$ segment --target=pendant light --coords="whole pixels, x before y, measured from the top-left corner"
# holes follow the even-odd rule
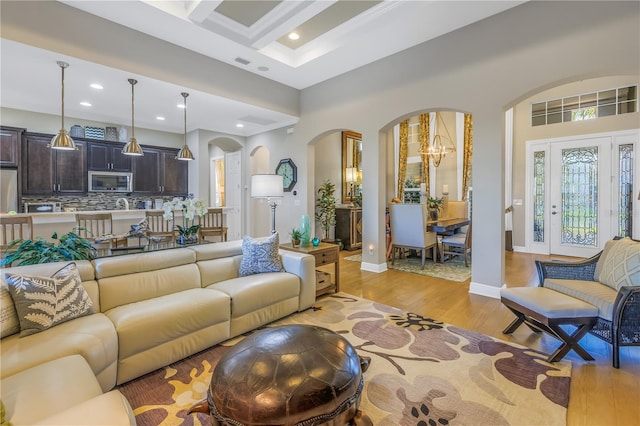
[[[64,127],[64,71],[69,65],[67,62],[57,61],[57,63],[60,67],[62,71],[62,102],[61,123],[62,121],[61,129],[56,136],[53,137],[48,145],[51,149],[66,150],[76,150],[78,149],[73,140],[67,133]]]
[[[456,148],[446,126],[440,112],[436,112],[436,129],[433,141],[429,146],[426,151],[420,151],[420,154],[424,154],[432,160],[434,167],[438,167],[442,159],[448,154],[455,152]],[[443,134],[442,129],[446,132],[446,136]]]
[[[138,80],[132,79],[127,79],[131,85],[132,94],[131,99],[132,122],[131,129],[132,133],[131,137],[127,143],[122,150],[122,154],[134,156],[143,156],[144,154],[142,150],[135,137],[134,116],[134,87]]]
[[[184,100],[184,145],[180,150],[175,158],[179,160],[193,160],[195,159],[187,144],[187,122],[186,115],[187,117],[186,98],[190,95],[187,93],[182,91],[181,95],[183,96]]]

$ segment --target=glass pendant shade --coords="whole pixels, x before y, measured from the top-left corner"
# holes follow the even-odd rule
[[[187,93],[182,91],[181,95],[183,96],[184,108],[184,142],[183,146],[180,150],[175,158],[179,160],[183,160],[188,161],[195,159],[187,144],[187,129],[186,124],[187,122],[186,117],[187,113],[186,102],[186,98],[190,95]]]
[[[78,149],[73,140],[66,131],[64,127],[64,71],[69,65],[67,62],[57,61],[57,63],[60,67],[62,71],[62,85],[61,83],[62,91],[62,98],[61,121],[61,129],[57,135],[52,138],[48,146],[53,149],[64,150],[76,150]]]
[[[131,127],[132,131],[131,137],[127,143],[123,148],[121,152],[126,155],[137,156],[143,156],[144,152],[138,143],[135,137],[134,114],[134,87],[136,83],[137,85],[137,80],[133,79],[127,79],[131,85],[132,94],[131,99],[132,123]]]

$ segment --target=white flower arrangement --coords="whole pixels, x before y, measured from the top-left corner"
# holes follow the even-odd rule
[[[193,225],[189,226],[189,221],[193,221],[195,215],[202,216],[207,212],[207,208],[203,201],[192,198],[182,199],[175,197],[173,200],[163,205],[164,212],[163,214],[163,218],[168,221],[172,219],[174,210],[182,210],[184,214],[184,226],[176,225],[176,227],[181,238],[192,238],[198,231],[201,225]]]
[[[193,198],[182,199],[175,197],[169,202],[163,204],[164,213],[163,216],[165,220],[171,220],[173,217],[173,210],[182,210],[187,221],[192,221],[196,215],[198,216],[202,216],[207,212],[207,208],[203,201]]]

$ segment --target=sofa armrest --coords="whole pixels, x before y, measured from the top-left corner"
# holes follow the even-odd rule
[[[539,280],[539,286],[543,286],[545,278],[567,279],[571,279],[589,281],[595,281],[595,271],[597,263],[601,255],[601,252],[592,257],[581,261],[571,262],[545,261],[536,260],[535,263]]]
[[[307,254],[285,250],[279,250],[285,271],[299,276],[301,281],[300,298],[298,312],[310,307],[315,303],[316,293],[315,257]]]
[[[636,341],[640,343],[640,286],[622,286],[618,292],[614,306],[612,325],[614,329],[619,328],[624,328],[624,334],[634,333]]]

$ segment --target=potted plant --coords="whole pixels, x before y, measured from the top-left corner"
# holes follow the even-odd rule
[[[438,220],[439,214],[439,210],[442,208],[443,204],[443,198],[438,198],[428,197],[427,202],[427,206],[429,213],[429,219],[432,220]]]
[[[58,244],[40,238],[33,240],[15,240],[8,246],[9,252],[0,263],[0,267],[30,265],[62,261],[85,260],[91,260],[96,257],[97,253],[95,249],[88,240],[82,238],[74,232],[69,232],[59,237],[55,231],[51,237]]]
[[[329,240],[329,233],[331,226],[335,225],[336,222],[335,211],[336,200],[334,196],[335,190],[335,185],[328,180],[326,180],[320,187],[317,192],[321,195],[317,198],[315,218],[320,223],[325,235],[325,240]]]
[[[177,225],[176,226],[178,233],[177,243],[181,244],[192,244],[197,242],[197,235],[198,231],[201,226],[200,224],[195,224],[193,225],[187,225],[183,226]]]
[[[302,232],[298,229],[294,227],[290,232],[290,233],[292,240],[292,246],[297,248],[300,244],[302,235]]]
[[[207,210],[203,201],[194,198],[191,196],[183,200],[177,197],[168,202],[163,204],[164,216],[165,220],[171,220],[173,217],[173,210],[182,210],[183,214],[184,226],[176,225],[178,236],[177,240],[178,244],[189,244],[197,242],[197,234],[201,225],[193,223],[195,216],[203,216]],[[191,220],[191,225],[188,224]]]

